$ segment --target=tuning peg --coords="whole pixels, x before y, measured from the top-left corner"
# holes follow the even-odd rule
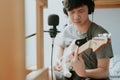
[[[111,36],[111,34],[109,33],[104,33],[103,36],[104,37],[110,38]]]
[[[111,38],[111,33],[109,33],[108,36],[108,38]]]
[[[107,37],[109,35],[107,33],[103,33],[103,37]]]
[[[102,37],[103,35],[102,34],[98,34],[98,37]]]
[[[111,34],[109,33],[105,33],[101,34],[98,34],[98,37],[105,37],[110,38],[111,36]]]

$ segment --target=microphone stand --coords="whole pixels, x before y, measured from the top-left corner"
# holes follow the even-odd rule
[[[51,51],[51,77],[52,79],[50,80],[53,80],[53,67],[52,69],[53,65],[53,52],[54,44],[54,40],[58,32],[59,33],[61,32],[57,30],[56,26],[53,26],[53,28],[50,28],[49,31],[43,31],[45,32],[49,32],[51,39],[52,37],[52,41],[51,48],[52,46]]]

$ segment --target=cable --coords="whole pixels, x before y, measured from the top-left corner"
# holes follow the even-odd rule
[[[92,14],[92,21],[94,21],[94,11]],[[93,2],[95,1],[93,0],[92,0]]]
[[[53,54],[54,42],[54,38],[52,38],[52,44],[51,48],[52,46],[51,55],[51,80],[53,80],[53,67],[52,69],[53,65]]]
[[[92,23],[94,20],[94,11],[92,14]]]

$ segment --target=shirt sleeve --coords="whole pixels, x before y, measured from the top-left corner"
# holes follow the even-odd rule
[[[65,46],[65,42],[64,35],[65,34],[61,33],[56,37],[55,42],[56,45],[64,48]]]
[[[64,29],[59,35],[56,40],[57,41],[57,45],[64,48],[69,46],[72,41],[73,39],[74,41],[74,38],[72,32],[73,31],[74,31],[72,26],[68,26],[64,28]]]
[[[113,56],[113,52],[111,42],[111,38],[108,43],[102,47],[101,48],[101,49],[97,51],[99,52],[96,52],[97,59],[98,58],[112,58]],[[94,36],[98,36],[98,34],[109,33],[107,30],[100,26],[98,26],[94,33]]]
[[[98,53],[97,51],[96,53],[97,58],[112,58],[113,56],[113,52],[111,42],[109,42],[109,43],[105,45],[99,50],[98,49]]]

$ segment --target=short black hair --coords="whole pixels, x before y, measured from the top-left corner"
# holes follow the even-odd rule
[[[63,12],[67,15],[68,15],[67,12],[67,11],[71,11],[72,9],[80,7],[84,5],[87,5],[88,9],[88,14],[90,14],[94,12],[94,8],[95,6],[94,1],[90,0],[63,0],[63,2],[62,2],[64,7],[63,10]]]

